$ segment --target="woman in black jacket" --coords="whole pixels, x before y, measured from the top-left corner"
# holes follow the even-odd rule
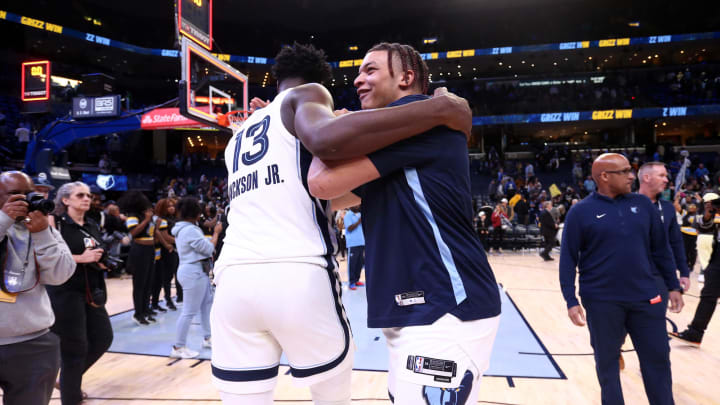
[[[87,396],[81,391],[82,376],[109,348],[113,339],[113,333],[108,314],[104,306],[107,294],[104,278],[104,269],[100,262],[103,256],[99,226],[85,214],[90,209],[91,195],[88,186],[82,182],[66,183],[58,189],[56,198],[55,225],[69,247],[77,266],[73,276],[61,286],[47,286],[56,321],[51,330],[60,337],[61,347],[61,367],[59,388],[61,392],[61,401],[63,405],[78,405]]]

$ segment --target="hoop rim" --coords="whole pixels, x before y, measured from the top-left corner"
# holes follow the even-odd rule
[[[240,124],[247,119],[249,111],[245,110],[234,110],[226,113],[222,113],[217,115],[217,121],[219,125],[226,127],[232,127]]]

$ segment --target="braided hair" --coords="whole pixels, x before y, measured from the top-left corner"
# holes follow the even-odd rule
[[[413,85],[417,84],[423,94],[427,94],[429,87],[429,68],[417,50],[411,46],[406,44],[382,42],[373,46],[368,52],[379,51],[387,51],[388,55],[388,64],[390,76],[394,77],[393,65],[392,61],[394,53],[397,53],[401,63],[402,73],[411,70],[415,73],[415,82]]]

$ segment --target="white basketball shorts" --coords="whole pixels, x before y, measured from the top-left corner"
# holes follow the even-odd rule
[[[272,390],[276,383],[281,355],[284,350],[295,385],[308,386],[332,377],[352,366],[355,349],[348,320],[340,296],[341,289],[336,270],[330,270],[318,265],[302,263],[270,263],[226,266],[218,270],[215,281],[217,285],[214,302],[211,312],[211,325],[213,341],[212,360],[213,383],[220,391],[238,394],[256,393]]]
[[[462,321],[450,314],[446,314],[430,325],[383,329],[388,344],[389,356],[388,391],[394,398],[394,405],[443,404],[476,404],[478,396],[481,377],[488,368],[493,345],[499,325],[500,316],[472,321]]]

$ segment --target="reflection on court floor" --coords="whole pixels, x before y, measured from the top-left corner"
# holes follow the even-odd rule
[[[541,378],[564,379],[564,374],[507,294],[501,288],[502,314],[498,334],[494,345],[490,367],[486,374],[490,376],[516,378]],[[174,340],[176,321],[180,311],[172,311],[156,316],[158,322],[149,326],[137,326],[132,319],[132,310],[111,317],[115,337],[110,352],[158,356],[168,356]],[[384,337],[380,329],[368,329],[366,325],[366,297],[364,287],[353,291],[345,289],[343,293],[343,301],[350,320],[357,349],[354,366],[355,370],[387,371],[387,351]],[[187,342],[188,347],[201,353],[199,359],[210,359],[210,349],[202,349],[202,334],[198,317],[191,326]],[[282,364],[287,364],[283,358]]]

